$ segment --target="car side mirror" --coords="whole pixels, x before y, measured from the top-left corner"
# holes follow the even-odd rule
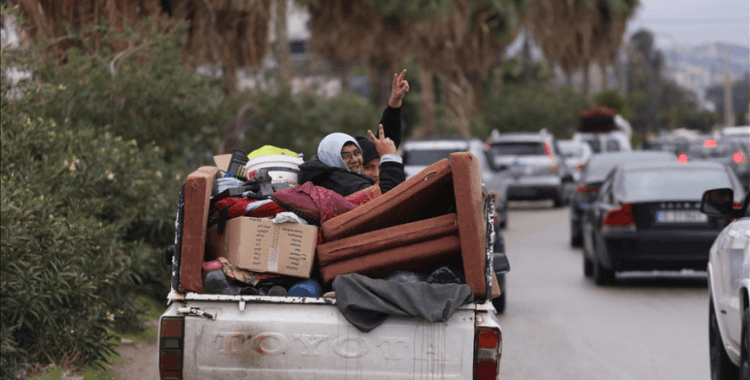
[[[501,274],[506,273],[510,271],[510,266],[507,257],[504,253],[495,252],[493,258],[493,271],[497,274]]]
[[[500,172],[505,171],[510,169],[510,166],[506,164],[496,164],[495,167],[495,171]]]
[[[733,208],[734,202],[734,193],[732,189],[728,188],[719,188],[705,191],[703,194],[700,207],[700,211],[706,215],[722,217],[730,217],[735,218],[741,216],[741,210],[736,210]]]

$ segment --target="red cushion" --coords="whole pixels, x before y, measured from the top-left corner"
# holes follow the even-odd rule
[[[334,280],[337,275],[353,273],[359,273],[374,278],[381,278],[397,270],[429,272],[443,265],[460,262],[460,241],[457,235],[450,235],[410,245],[402,246],[362,256],[351,258],[320,267],[320,271],[326,284]]]
[[[187,177],[184,189],[184,213],[182,229],[180,272],[180,287],[186,291],[203,293],[202,273],[202,265],[204,261],[204,252],[206,241],[206,234],[210,200],[213,183],[218,171],[217,167],[204,166],[199,168]]]
[[[485,208],[488,195],[481,187],[482,179],[482,170],[477,157],[470,153],[462,152],[450,154],[451,167],[453,171],[453,184],[457,211],[457,215],[463,263],[467,284],[471,286],[476,297],[483,297],[487,292],[487,280],[485,274],[485,265],[487,258],[486,238],[487,234],[487,222],[485,214]]]
[[[326,243],[317,247],[316,257],[321,267],[337,262],[405,246],[411,245],[449,235],[458,235],[458,228],[456,214],[448,214],[443,216],[401,225]]]
[[[323,235],[327,241],[332,241],[355,235],[425,219],[445,214],[447,209],[454,203],[451,169],[449,161],[444,159],[428,167],[416,175],[408,179],[388,192],[355,209],[324,222],[321,227]]]

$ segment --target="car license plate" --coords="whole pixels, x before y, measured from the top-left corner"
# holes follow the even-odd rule
[[[695,210],[668,210],[664,211],[656,211],[656,223],[706,223],[708,219],[707,215]]]

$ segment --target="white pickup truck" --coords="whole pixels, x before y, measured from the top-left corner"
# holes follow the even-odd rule
[[[389,316],[383,324],[368,333],[358,331],[340,312],[335,298],[278,296],[226,295],[179,292],[180,250],[184,204],[183,189],[176,224],[176,247],[165,258],[173,268],[172,292],[168,295],[169,307],[160,318],[158,352],[160,379],[359,379],[497,379],[502,349],[502,333],[491,302],[486,299],[463,305],[445,322],[432,323],[420,318]],[[486,265],[498,272],[507,271],[508,263],[504,256],[493,255],[489,247]],[[494,206],[491,201],[486,214],[488,223],[492,222]],[[492,248],[493,231],[488,238],[488,246]]]

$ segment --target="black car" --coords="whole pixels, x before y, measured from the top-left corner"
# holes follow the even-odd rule
[[[738,194],[742,194],[743,190],[735,174],[727,167],[718,163],[706,162],[681,164],[677,162],[657,163],[631,163],[618,165],[609,174],[602,185],[595,201],[587,207],[583,220],[584,274],[593,277],[596,284],[604,284],[613,281],[615,271],[640,270],[676,270],[685,269],[706,270],[710,247],[724,226],[730,221],[726,218],[710,217],[700,212],[700,204],[703,191],[714,188],[731,188]]]
[[[747,189],[750,184],[750,160],[747,155],[750,154],[750,140],[744,136],[722,135],[717,137],[709,136],[693,141],[677,154],[679,162],[707,161],[718,162],[726,165],[731,168],[738,177],[743,185]]]
[[[624,162],[676,162],[675,156],[672,153],[656,151],[637,151],[633,152],[629,152],[602,154],[595,154],[588,160],[583,169],[577,186],[570,203],[571,210],[570,215],[570,244],[575,247],[581,246],[582,242],[582,221],[584,212],[586,208],[596,197],[600,187],[608,173],[617,165]]]

